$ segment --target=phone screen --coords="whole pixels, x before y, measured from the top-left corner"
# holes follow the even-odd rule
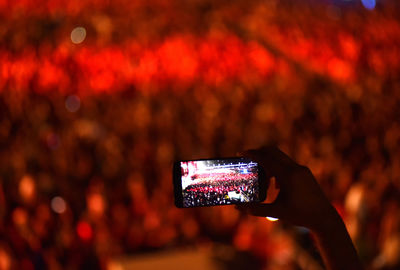
[[[179,175],[181,196],[178,196],[182,201],[178,204],[182,207],[188,207],[209,206],[224,205],[260,201],[259,167],[257,163],[245,158],[229,158],[227,159],[212,159],[204,160],[182,161],[178,162],[180,171]]]

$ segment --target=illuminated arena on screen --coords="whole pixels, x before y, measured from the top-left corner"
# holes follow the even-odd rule
[[[188,207],[222,205],[257,201],[259,196],[258,173],[258,167],[257,163],[244,159],[240,159],[187,161],[181,162],[181,175],[183,199],[183,206]]]

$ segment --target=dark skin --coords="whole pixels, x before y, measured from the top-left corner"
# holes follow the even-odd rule
[[[275,176],[277,186],[280,190],[276,200],[272,203],[257,203],[237,206],[238,209],[252,215],[262,217],[275,217],[294,225],[301,226],[308,228],[314,236],[322,256],[327,269],[336,270],[350,269],[354,270],[363,269],[362,265],[344,224],[336,210],[331,204],[320,187],[312,173],[308,168],[298,164],[275,146],[269,146],[254,150],[249,150],[241,154],[242,155],[258,162],[268,174],[265,181]]]

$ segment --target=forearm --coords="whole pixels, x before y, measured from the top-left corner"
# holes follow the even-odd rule
[[[343,222],[338,213],[333,209],[321,222],[321,226],[312,230],[314,236],[327,269],[332,270],[340,269],[341,270],[349,269],[354,270],[363,269],[363,268],[351,239]]]

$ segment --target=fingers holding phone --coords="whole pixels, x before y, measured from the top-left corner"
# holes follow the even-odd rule
[[[297,163],[275,146],[267,146],[259,149],[249,150],[242,153],[244,157],[236,158],[192,160],[179,161],[174,163],[174,183],[175,203],[177,207],[184,208],[206,206],[213,206],[234,204],[241,205],[237,208],[255,216],[276,217],[294,224],[311,228],[318,228],[322,220],[331,215],[335,210],[326,197],[309,169]]]
[[[213,206],[217,205],[236,204],[238,209],[255,216],[270,217],[275,217],[293,224],[309,228],[314,233],[324,261],[329,269],[362,269],[357,253],[348,234],[344,224],[337,212],[327,198],[309,169],[298,164],[276,147],[270,146],[244,152],[241,158],[183,161],[175,162],[174,167],[174,178],[175,204],[179,207]],[[265,202],[266,193],[268,198]],[[271,178],[271,185],[268,184]]]
[[[244,156],[256,161],[264,168],[264,171],[269,172],[271,176],[275,177],[277,186],[279,190],[276,200],[269,204],[265,204],[259,203],[240,206],[239,209],[256,216],[270,216],[282,219],[296,225],[303,226],[313,229],[323,226],[319,224],[328,217],[335,211],[314,177],[310,170],[306,167],[299,165],[279,149],[273,146],[269,146],[258,149],[243,152]],[[268,180],[264,179],[265,183]]]

